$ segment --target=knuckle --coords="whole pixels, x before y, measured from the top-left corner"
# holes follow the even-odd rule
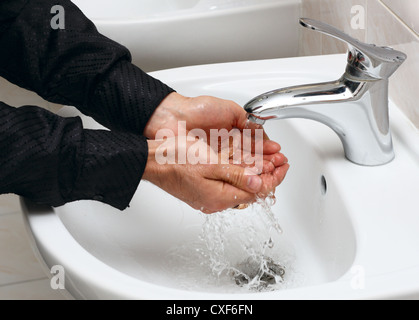
[[[241,170],[237,169],[234,169],[231,175],[232,183],[236,185],[242,185],[244,178],[244,176]]]

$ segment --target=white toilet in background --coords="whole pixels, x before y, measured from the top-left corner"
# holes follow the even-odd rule
[[[299,37],[297,25],[300,11],[300,0],[153,0],[72,0],[95,23],[101,33],[126,46],[132,53],[134,63],[145,71],[152,71],[191,65],[288,57],[297,56]]]

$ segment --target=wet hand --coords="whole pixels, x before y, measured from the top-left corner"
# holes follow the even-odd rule
[[[266,196],[282,183],[289,168],[286,157],[279,153],[264,157],[263,171],[260,175],[253,174],[243,166],[232,163],[222,164],[207,162],[212,156],[216,159],[221,157],[204,142],[200,141],[181,143],[178,137],[161,141],[148,140],[149,156],[143,179],[151,182],[175,197],[183,201],[195,209],[208,214],[225,210],[241,204],[255,202],[258,196]],[[191,149],[196,150],[207,150],[200,153],[192,165],[190,160],[183,164],[178,164],[178,154],[187,154]],[[172,164],[162,161],[161,157],[173,152],[176,156]]]
[[[209,138],[212,129],[225,129],[228,131],[235,129],[242,130],[249,129],[254,130],[263,128],[254,124],[248,123],[246,111],[235,102],[214,97],[208,96],[202,96],[194,98],[186,97],[175,92],[168,95],[161,103],[155,111],[145,128],[144,135],[148,138],[154,140],[159,130],[169,130],[178,136],[179,122],[184,122],[186,125],[186,133],[194,129],[200,129],[204,131]],[[263,150],[265,155],[271,155],[279,152],[281,148],[279,144],[269,139],[265,132],[264,134]]]

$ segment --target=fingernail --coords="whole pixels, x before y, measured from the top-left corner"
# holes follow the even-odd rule
[[[262,185],[262,179],[258,176],[252,176],[248,178],[248,186],[251,190],[258,191],[259,191]]]

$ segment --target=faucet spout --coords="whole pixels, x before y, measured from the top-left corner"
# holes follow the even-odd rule
[[[365,83],[359,82],[353,82],[343,77],[336,81],[306,85],[290,87],[280,89],[269,92],[256,97],[247,103],[244,107],[253,121],[263,124],[268,120],[275,119],[282,119],[299,117],[300,118],[305,118],[321,121],[321,118],[328,117],[328,115],[320,115],[318,108],[304,108],[305,106],[317,104],[324,104],[353,101],[357,100],[365,88]]]
[[[306,85],[285,88],[272,91],[261,95],[253,99],[245,105],[245,109],[248,113],[250,120],[259,124],[264,124],[267,120],[297,118],[310,119],[324,124],[331,128],[339,137],[342,142],[347,159],[357,164],[369,166],[381,165],[392,161],[395,156],[393,148],[389,122],[387,92],[387,81],[353,81],[344,76],[336,81]]]
[[[300,24],[313,30],[321,32],[346,42],[349,46],[347,67],[342,77],[336,81],[303,85],[274,90],[258,96],[247,103],[244,108],[248,113],[248,119],[258,124],[263,124],[268,120],[276,119],[299,118],[311,119],[322,123],[330,127],[341,139],[347,159],[357,164],[367,166],[383,165],[392,161],[395,157],[390,129],[388,102],[388,92],[389,78],[407,58],[405,54],[387,47],[378,47],[374,45],[364,44],[352,38],[331,26],[311,19],[300,19]]]

